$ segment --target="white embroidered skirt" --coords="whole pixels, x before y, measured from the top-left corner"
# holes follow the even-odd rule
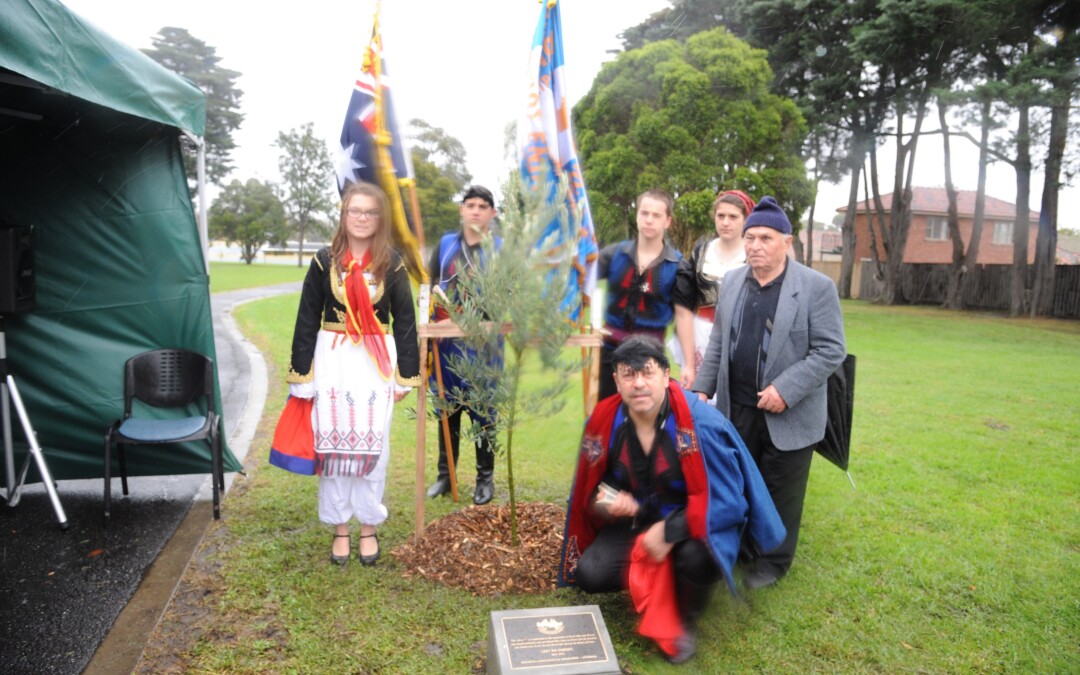
[[[312,417],[316,455],[316,473],[321,476],[366,477],[376,480],[384,480],[390,452],[390,429],[394,400],[393,374],[386,380],[362,344],[354,344],[342,333],[319,331],[314,358],[314,383],[316,391]],[[394,338],[387,334],[386,343],[393,373],[397,357]]]

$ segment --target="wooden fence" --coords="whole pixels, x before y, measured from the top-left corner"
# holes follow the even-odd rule
[[[971,277],[964,296],[965,306],[971,309],[998,311],[1008,311],[1010,302],[1010,287],[1011,265],[977,265],[969,273]],[[904,275],[902,290],[904,300],[911,304],[943,304],[946,295],[950,264],[904,264]],[[1080,265],[1056,265],[1052,316],[1057,318],[1080,319]],[[865,261],[861,265],[862,269],[858,297],[869,300],[879,297],[883,291],[884,281],[876,279],[873,262]],[[1026,288],[1033,288],[1034,268],[1029,266]]]

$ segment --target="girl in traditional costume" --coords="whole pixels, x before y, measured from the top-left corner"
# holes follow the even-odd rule
[[[400,255],[390,247],[387,198],[381,189],[369,183],[354,183],[343,194],[339,224],[330,246],[320,249],[313,258],[303,285],[293,338],[289,383],[291,396],[313,400],[311,419],[315,450],[315,472],[319,477],[318,505],[320,520],[335,527],[330,559],[333,564],[346,565],[351,551],[350,521],[355,518],[360,524],[358,559],[365,565],[374,565],[380,553],[376,529],[389,515],[382,501],[390,449],[390,423],[394,404],[420,383],[415,316],[410,279]]]
[[[746,265],[746,256],[742,239],[742,227],[746,217],[753,209],[756,203],[745,193],[738,190],[728,190],[718,194],[712,206],[716,237],[703,237],[696,242],[689,258],[689,264],[693,271],[694,289],[694,337],[695,353],[692,364],[695,371],[702,363],[711,332],[715,313],[715,307],[723,277],[728,271]],[[683,368],[688,364],[679,340],[672,338],[667,345],[677,363]]]

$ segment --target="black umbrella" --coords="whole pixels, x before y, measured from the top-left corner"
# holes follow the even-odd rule
[[[818,453],[847,473],[849,464],[850,442],[852,424],[856,359],[854,355],[848,354],[843,362],[827,379],[827,421],[824,439],[815,448]]]

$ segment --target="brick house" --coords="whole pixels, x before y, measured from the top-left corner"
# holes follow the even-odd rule
[[[952,244],[949,238],[947,220],[948,200],[945,188],[914,187],[912,191],[911,224],[903,260],[909,263],[950,263],[952,259]],[[1013,231],[1016,212],[1015,205],[986,195],[984,221],[977,263],[982,264],[1011,264],[1013,256]],[[870,236],[868,229],[868,216],[874,211],[873,200],[861,202],[858,206],[855,221],[856,245],[855,260],[871,259]],[[972,234],[976,191],[957,191],[959,227],[966,248]],[[1029,263],[1033,262],[1038,228],[1039,212],[1031,211],[1029,218],[1029,234],[1028,251]],[[882,202],[887,224],[893,194],[882,195]],[[875,228],[878,250],[882,261],[886,258],[880,238],[879,229]],[[847,206],[837,209],[841,214],[847,211]]]

